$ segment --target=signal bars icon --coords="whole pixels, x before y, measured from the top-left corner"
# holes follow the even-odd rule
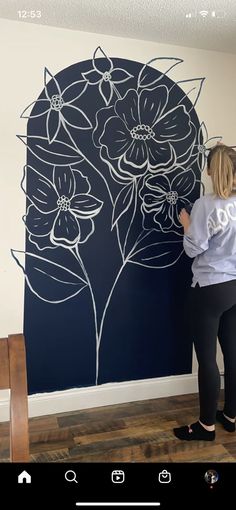
[[[195,11],[196,12],[188,13],[186,14],[186,18],[190,18],[195,17],[197,16],[197,12]]]

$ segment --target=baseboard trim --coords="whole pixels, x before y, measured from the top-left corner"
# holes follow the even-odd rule
[[[109,383],[97,386],[82,388],[73,388],[68,390],[30,395],[28,401],[29,405],[29,416],[34,417],[54,414],[110,405],[125,403],[135,401],[166,397],[197,392],[197,374],[186,374],[188,375],[175,376],[115,383]],[[2,398],[0,393],[0,422],[9,421],[9,394],[5,392]]]

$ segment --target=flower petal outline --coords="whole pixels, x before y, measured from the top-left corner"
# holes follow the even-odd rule
[[[34,101],[27,106],[24,110],[20,116],[20,118],[36,118],[46,114],[50,109],[50,101],[47,99],[39,99],[35,101]],[[41,103],[43,107],[43,102],[44,104],[45,110],[38,114],[31,115],[33,114],[31,113],[28,114],[30,115],[26,115],[26,114],[29,109],[32,113],[33,107],[37,104]]]
[[[95,51],[93,57],[92,62],[93,60],[93,66],[96,71],[100,74],[103,75],[105,71],[110,72],[111,72],[113,68],[113,64],[111,59],[108,57],[107,56],[100,46],[98,46]],[[100,70],[98,66],[98,60],[102,58],[103,61],[107,61],[107,69],[103,70]],[[102,57],[97,57],[100,52],[101,56]]]
[[[45,93],[49,101],[50,100],[51,100],[52,95],[62,95],[60,87],[57,80],[56,79],[46,67],[45,66],[44,73],[44,83]],[[52,89],[52,92],[49,92],[49,85]]]

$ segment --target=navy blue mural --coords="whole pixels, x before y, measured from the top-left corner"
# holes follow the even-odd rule
[[[90,60],[77,63],[53,76],[53,70],[45,68],[43,89],[39,97],[24,110],[21,117],[28,119],[27,135],[19,135],[19,139],[27,146],[27,164],[23,171],[22,188],[26,196],[26,213],[23,219],[27,234],[25,251],[12,250],[12,254],[25,275],[25,325],[30,393],[112,382],[180,374],[191,372],[192,352],[191,340],[183,326],[182,304],[191,281],[191,261],[183,253],[183,230],[178,218],[180,209],[194,202],[200,195],[201,173],[205,165],[208,147],[222,139],[218,137],[209,139],[204,121],[200,124],[195,108],[204,80],[200,78],[174,82],[167,74],[182,63],[181,59],[160,57],[145,64],[118,58],[109,58],[99,46]]]

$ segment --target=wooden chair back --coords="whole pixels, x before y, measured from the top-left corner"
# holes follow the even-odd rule
[[[5,389],[10,389],[10,458],[11,462],[29,462],[29,442],[28,419],[28,401],[26,361],[25,348],[25,340],[23,334],[10,335],[6,338],[0,339],[0,390]]]

